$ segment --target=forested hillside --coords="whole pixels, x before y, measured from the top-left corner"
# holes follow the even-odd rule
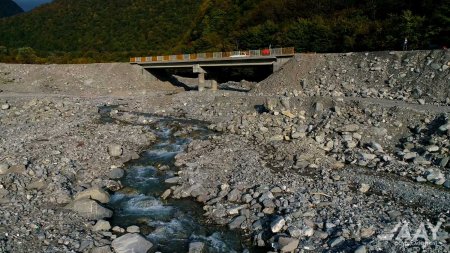
[[[23,12],[22,8],[19,7],[14,1],[10,0],[0,0],[0,18],[2,18],[12,16]]]
[[[393,0],[243,0],[107,0],[57,0],[26,14],[0,20],[0,55],[3,61],[37,62],[77,62],[126,60],[132,55],[181,53],[199,51],[215,51],[284,46],[293,46],[299,51],[333,52],[348,51],[401,49],[404,38],[408,37],[410,49],[421,49],[442,47],[450,42],[450,0],[415,0],[411,1]]]

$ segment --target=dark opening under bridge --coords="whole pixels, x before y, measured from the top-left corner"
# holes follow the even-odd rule
[[[130,63],[139,65],[146,69],[159,69],[182,68],[192,68],[193,72],[198,74],[199,90],[203,90],[205,85],[205,72],[204,67],[240,67],[253,66],[272,65],[275,73],[281,66],[294,56],[294,48],[290,48],[279,48],[241,51],[223,52],[198,53],[192,54],[167,55],[163,56],[134,57],[130,59]],[[217,83],[213,80],[211,87],[213,89],[217,89]]]

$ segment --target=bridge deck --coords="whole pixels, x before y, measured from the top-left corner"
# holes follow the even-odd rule
[[[252,65],[269,65],[274,63],[279,58],[290,57],[294,55],[294,48],[280,48],[242,51],[224,52],[217,52],[173,55],[143,57],[136,57],[130,58],[130,63],[137,64],[153,68],[176,67],[192,67],[193,64],[202,64],[210,66],[230,66],[237,65],[235,66]]]

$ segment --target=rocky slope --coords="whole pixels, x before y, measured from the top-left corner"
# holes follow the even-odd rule
[[[370,97],[406,101],[414,103],[431,103],[448,104],[450,100],[450,76],[448,70],[450,66],[450,51],[444,50],[434,51],[386,52],[351,53],[339,54],[299,54],[279,71],[261,83],[254,91],[255,93],[284,95],[285,94],[304,94],[308,96],[353,97]]]

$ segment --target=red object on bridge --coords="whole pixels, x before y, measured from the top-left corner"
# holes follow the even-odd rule
[[[262,51],[262,55],[270,55],[270,50],[266,48],[267,49],[263,49]]]

